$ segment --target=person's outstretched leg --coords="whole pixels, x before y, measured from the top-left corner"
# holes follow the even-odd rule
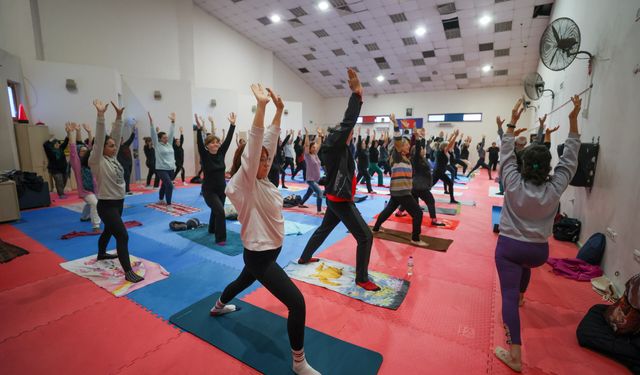
[[[312,181],[310,184],[311,188],[315,191],[316,195],[316,200],[317,212],[320,213],[322,212],[322,201],[323,195],[322,191],[319,186],[316,182]]]
[[[482,166],[482,162],[479,160],[473,168],[471,169],[467,175],[467,177],[471,177],[469,176],[476,170]]]
[[[300,206],[303,206],[306,201],[310,198],[314,191],[311,185],[311,181],[307,181],[307,183],[309,186],[303,197],[301,201]]]
[[[450,203],[459,203],[455,200],[454,195],[454,189],[452,180],[447,176],[445,175],[440,176],[440,177],[443,181],[444,185],[448,186],[449,187],[448,192],[450,196]]]
[[[424,246],[428,245],[420,239],[422,221],[423,213],[415,199],[411,195],[407,195],[396,198],[402,205],[405,210],[411,215],[412,219],[412,242],[419,246]]]
[[[378,216],[378,217],[374,225],[372,230],[375,232],[379,231],[381,226],[393,213],[398,207],[400,203],[392,196],[385,207]]]
[[[329,234],[330,234],[340,221],[338,217],[331,208],[332,207],[327,200],[327,210],[324,216],[321,224],[313,233],[303,251],[298,261],[301,264],[317,261],[317,258],[312,258],[314,253],[322,244]]]
[[[238,277],[236,279],[226,286],[215,305],[211,308],[210,313],[211,316],[217,316],[240,310],[234,305],[229,304],[229,302],[253,283],[256,279],[248,269],[249,268],[245,265]],[[244,252],[250,251],[245,248]]]
[[[371,177],[368,172],[368,170],[364,170],[363,173],[363,177],[365,180],[368,192],[370,193],[374,192],[373,191],[371,183]]]

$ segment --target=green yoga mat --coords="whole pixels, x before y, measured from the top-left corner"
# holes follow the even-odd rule
[[[290,346],[286,328],[287,322],[285,318],[239,300],[233,300],[232,303],[240,307],[240,311],[213,318],[208,313],[221,294],[216,293],[171,316],[170,322],[198,337],[260,372],[267,374],[293,374],[291,367],[292,363]],[[383,358],[381,354],[343,341],[307,327],[305,331],[304,349],[308,362],[318,371],[323,374],[377,374]]]
[[[446,207],[436,207],[436,213],[441,214],[454,216],[460,213],[460,205],[458,205],[454,208]],[[423,211],[428,212],[428,207],[424,206],[422,207]]]
[[[216,245],[214,235],[209,233],[207,225],[195,229],[177,232],[177,234],[196,243],[229,256],[234,256],[242,254],[244,250],[240,235],[239,233],[227,230],[227,237],[225,246]]]

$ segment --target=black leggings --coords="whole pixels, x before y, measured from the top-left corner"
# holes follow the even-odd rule
[[[302,171],[303,175],[303,178],[306,182],[306,163],[303,159],[302,161],[298,162],[296,166],[295,170],[292,175],[292,179],[296,176],[299,171]]]
[[[412,216],[412,241],[419,241],[420,237],[423,213],[422,210],[412,195],[404,195],[402,196],[391,196],[391,197],[387,205],[379,215],[374,226],[374,230],[378,230],[380,227],[400,205]]]
[[[225,196],[224,192],[217,192],[213,190],[204,190],[203,188],[202,192],[205,202],[211,210],[208,229],[208,233],[215,233],[215,243],[226,241],[226,223],[224,205],[226,196]]]
[[[125,190],[126,192],[130,192],[130,182],[132,170],[132,163],[130,162],[124,162],[126,163],[121,163],[122,168],[123,166],[125,185]]]
[[[347,229],[357,241],[356,258],[356,282],[368,282],[368,267],[373,238],[372,233],[353,202],[334,202],[327,199],[327,209],[320,227],[318,227],[309,240],[300,258],[304,261],[308,261],[336,226],[341,222],[345,225]]]
[[[492,178],[491,174],[491,170],[484,160],[480,159],[482,160],[478,160],[476,164],[469,173],[468,176],[476,170],[481,167],[486,168],[488,171],[489,176],[490,180]]]
[[[284,184],[285,174],[287,166],[289,166],[291,170],[291,175],[293,176],[295,167],[293,158],[287,157],[285,157],[284,165],[282,166],[281,175],[281,181],[283,186]]]
[[[268,179],[272,182],[275,187],[278,187],[279,178],[280,174],[280,169],[278,166],[272,165],[272,166],[268,174]]]
[[[181,174],[181,179],[184,184],[185,180],[185,170],[182,164],[176,164],[176,169],[173,175],[174,177],[173,176],[174,180],[178,175],[179,171]]]
[[[498,164],[498,160],[489,160],[488,166],[490,170],[495,171],[496,171],[497,166]]]
[[[457,178],[457,169],[455,165],[449,164],[447,167],[448,170],[450,171],[452,180],[458,179]]]
[[[454,194],[453,183],[451,179],[447,176],[444,170],[437,170],[433,172],[433,185],[434,185],[440,180],[442,180],[445,188],[448,192],[450,196],[450,200],[454,202]]]
[[[99,199],[97,205],[97,212],[104,225],[104,229],[98,240],[98,255],[102,255],[106,254],[107,247],[111,236],[116,237],[116,245],[118,258],[122,267],[125,272],[132,270],[129,257],[128,244],[128,235],[127,230],[121,218],[124,203],[124,199],[116,200],[107,200]]]
[[[422,189],[420,190],[412,189],[412,195],[415,200],[419,206],[419,199],[422,199],[426,203],[431,220],[436,220],[435,200],[430,190],[426,190]],[[400,206],[398,211],[404,211],[404,207]]]
[[[457,165],[461,165],[463,169],[462,170],[463,174],[465,174],[468,167],[467,163],[462,160],[462,159],[459,158],[455,160],[455,164]]]
[[[158,176],[155,170],[155,167],[147,165],[148,171],[148,173],[146,179],[146,185],[149,186],[151,182],[151,178],[155,175],[154,182],[154,187],[158,187],[160,181]]]
[[[366,184],[368,192],[370,193],[373,191],[371,183],[371,177],[368,171],[368,166],[362,166],[362,169],[359,165],[358,169],[358,173],[356,179],[357,182],[359,183],[362,178]]]
[[[304,333],[306,313],[305,298],[286,273],[276,262],[282,247],[273,250],[261,251],[255,251],[244,249],[243,257],[245,265],[237,279],[231,282],[224,290],[220,298],[221,302],[226,304],[257,280],[289,309],[287,327],[291,348],[296,351],[304,348]]]

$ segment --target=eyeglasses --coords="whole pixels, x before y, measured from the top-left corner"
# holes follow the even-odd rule
[[[271,161],[271,158],[269,157],[261,157],[260,159],[260,163],[267,163]]]

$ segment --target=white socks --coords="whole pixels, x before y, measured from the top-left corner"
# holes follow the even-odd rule
[[[311,367],[306,360],[304,353],[304,349],[302,349],[297,351],[292,349],[293,363],[292,370],[298,375],[320,375],[320,373]]]
[[[210,315],[212,316],[216,316],[221,315],[239,310],[235,305],[227,304],[223,304],[219,299],[214,306],[210,311]]]

